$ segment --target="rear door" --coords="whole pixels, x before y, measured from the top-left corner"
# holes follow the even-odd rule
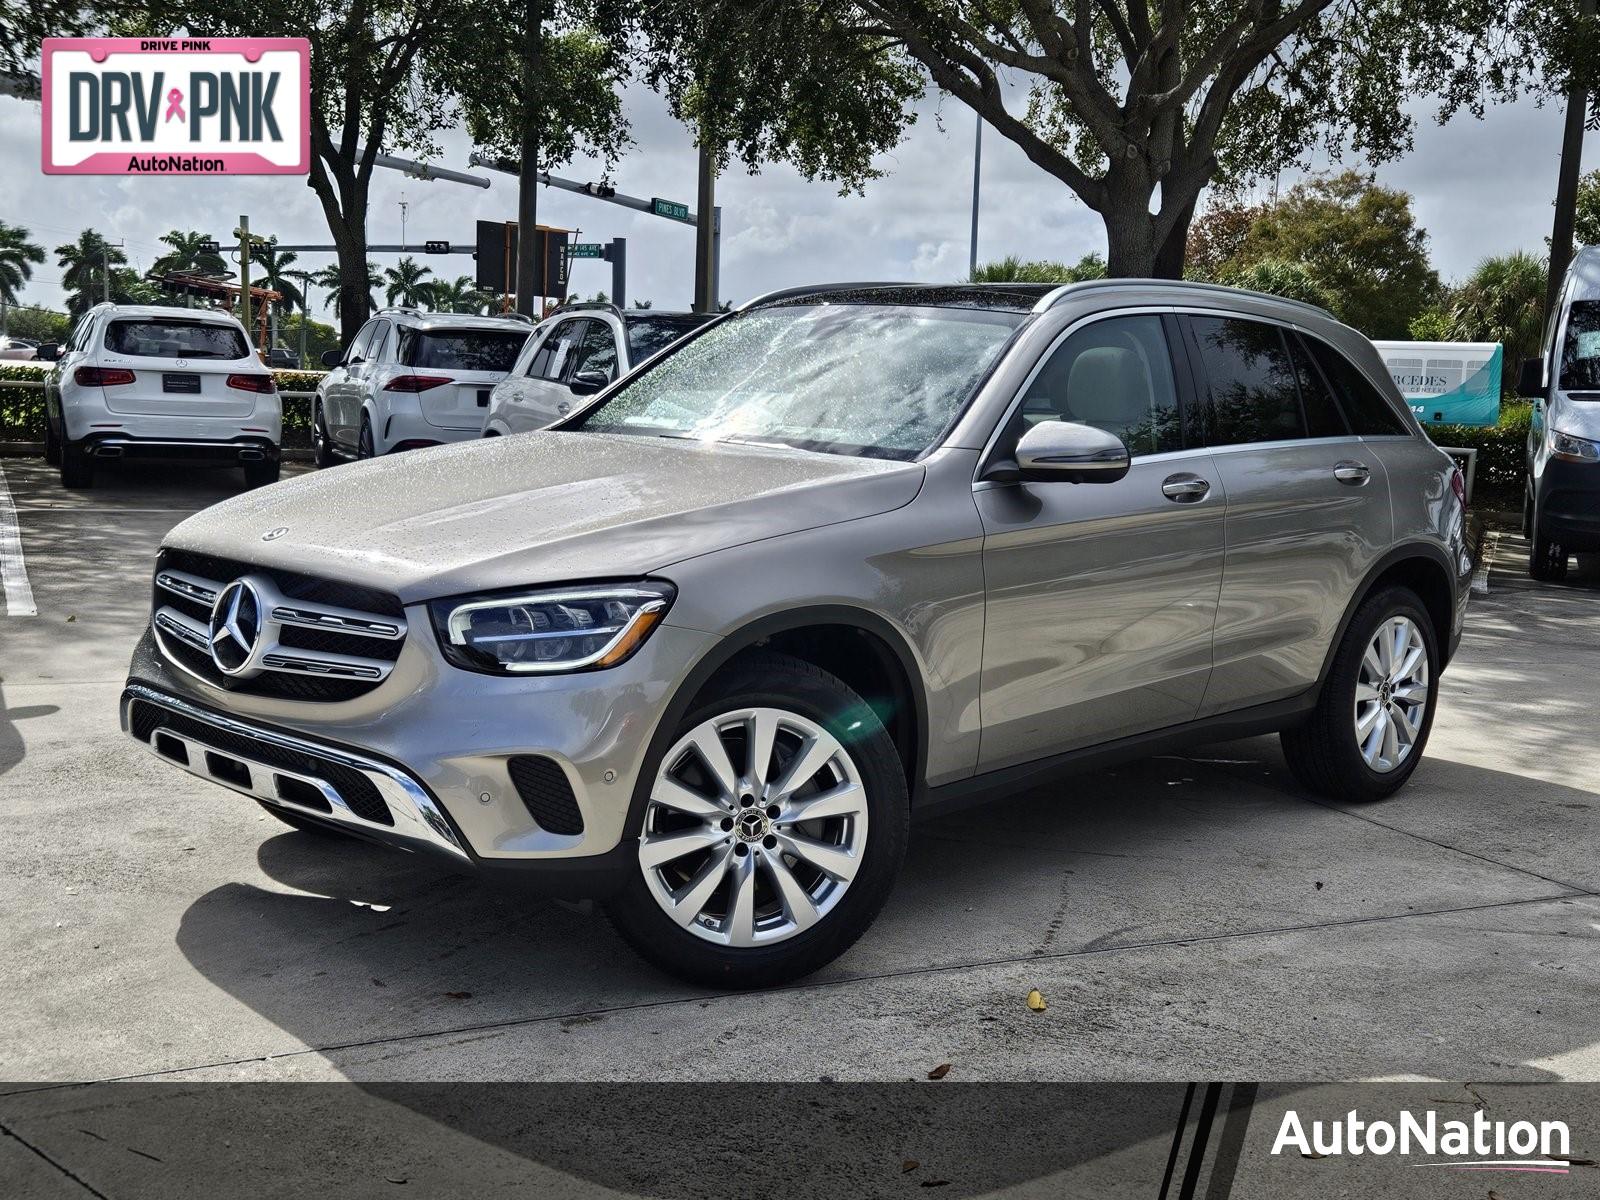
[[[111,316],[87,361],[107,369],[131,371],[134,381],[104,388],[107,409],[114,414],[233,418],[248,417],[255,408],[257,392],[228,386],[229,375],[263,373],[264,368],[253,355],[241,329],[231,322],[172,316],[129,316]]]
[[[986,623],[982,654],[980,762],[987,770],[1193,720],[1211,672],[1211,640],[1223,567],[1225,498],[1211,456],[1184,420],[1190,405],[1188,368],[1171,354],[1178,328],[1172,316],[1143,312],[1099,317],[1075,329],[1043,358],[995,450],[1007,457],[1023,429],[1043,421],[1074,421],[1114,431],[1133,454],[1129,474],[1115,483],[977,483],[973,492],[985,530]]]
[[[1315,683],[1337,627],[1360,580],[1393,540],[1387,478],[1381,460],[1354,433],[1301,335],[1292,328],[1256,318],[1195,312],[1182,318],[1200,391],[1207,401],[1207,441],[1227,496],[1226,557],[1217,611],[1213,670],[1200,713],[1202,717],[1296,695]]]
[[[534,355],[525,377],[521,380],[514,403],[508,406],[507,419],[513,433],[542,428],[572,411],[574,398],[565,381],[569,375],[579,347],[591,322],[588,318],[572,317],[553,326]]]
[[[381,323],[370,319],[361,329],[346,351],[342,364],[331,372],[323,387],[324,415],[330,437],[344,452],[353,453],[357,450],[362,396],[361,375],[366,369],[370,347]]]

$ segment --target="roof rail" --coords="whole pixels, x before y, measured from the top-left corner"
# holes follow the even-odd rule
[[[375,311],[374,315],[394,314],[421,315],[421,310],[413,306],[386,306]]]
[[[870,281],[866,282],[838,282],[804,285],[775,290],[755,297],[735,307],[735,311],[743,311],[782,300],[796,298],[812,294],[866,288],[914,287],[919,285],[903,281]]]
[[[1123,277],[1082,281],[1064,285],[1047,294],[1035,307],[1034,312],[1044,311],[1056,305],[1068,296],[1095,290],[1143,285],[1160,288],[1233,296],[1242,295],[1293,306],[1332,320],[1339,320],[1325,308],[1301,300],[1240,288],[1200,281]]]
[[[608,311],[620,317],[623,315],[623,310],[617,305],[608,301],[580,301],[569,303],[564,302],[552,312],[552,316],[557,312],[563,313],[582,310],[601,310]]]

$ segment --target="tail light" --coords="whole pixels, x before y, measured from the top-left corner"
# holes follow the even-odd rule
[[[261,394],[272,394],[276,392],[275,381],[271,375],[252,374],[230,374],[226,380],[226,386],[233,389],[253,392]]]
[[[1459,467],[1453,467],[1450,479],[1450,483],[1452,491],[1464,510],[1467,506],[1467,500],[1465,482],[1463,474]]]
[[[133,371],[121,368],[105,368],[81,366],[75,370],[73,378],[77,385],[89,387],[97,386],[101,387],[131,384],[135,382],[135,375]]]
[[[419,393],[440,386],[454,382],[451,378],[421,375],[400,375],[391,379],[382,389],[391,392]]]

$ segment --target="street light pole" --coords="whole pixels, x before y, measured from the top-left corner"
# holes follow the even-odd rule
[[[976,124],[974,148],[972,194],[969,253],[969,281],[975,276],[978,262],[977,251],[980,195],[981,163],[981,151],[983,120],[982,114],[976,114]]]
[[[1558,176],[1546,293],[1545,313],[1554,311],[1570,260],[1575,227],[1576,205],[1584,130],[1588,109],[1588,92],[1581,82],[1574,82],[1568,93],[1564,133]],[[1596,0],[1578,0],[1579,17],[1592,17],[1596,10]]]
[[[718,306],[716,253],[717,215],[714,197],[716,175],[714,154],[703,138],[699,148],[694,295],[694,309],[700,312],[715,312]]]

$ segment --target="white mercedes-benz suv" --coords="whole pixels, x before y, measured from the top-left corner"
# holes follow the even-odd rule
[[[280,467],[281,407],[273,377],[251,348],[242,324],[228,313],[202,309],[101,304],[84,314],[63,346],[46,343],[38,347],[38,358],[55,364],[46,380],[46,459],[59,467],[63,487],[90,488],[97,459],[136,458],[242,466],[249,487],[277,481]]]
[[[390,308],[377,312],[345,350],[328,351],[321,359],[330,370],[318,387],[313,409],[313,436],[317,466],[325,467],[347,458],[370,458],[396,451],[479,438],[493,388],[510,370],[533,328],[525,319],[422,312],[414,309]]]

